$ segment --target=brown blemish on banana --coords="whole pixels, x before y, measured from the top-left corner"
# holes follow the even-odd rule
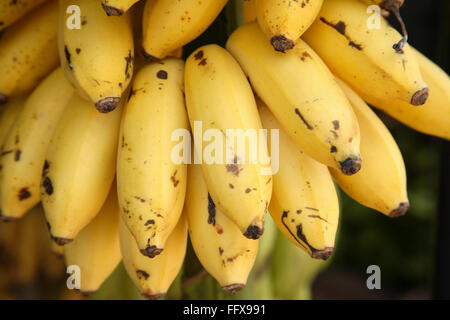
[[[254,225],[252,225],[248,227],[244,234],[244,236],[250,239],[256,240],[260,238],[263,233],[264,229]]]
[[[356,173],[361,169],[362,161],[360,158],[347,158],[347,159],[341,162],[339,162],[341,168],[341,172],[346,175],[352,175]]]
[[[19,135],[16,135],[15,138],[15,142],[16,146],[18,143],[19,145],[20,139]]]
[[[145,271],[143,270],[136,270],[136,274],[138,278],[139,279],[145,278],[143,279],[147,280],[148,279],[150,275]]]
[[[305,61],[306,58],[312,58],[310,54],[308,52],[304,51],[301,55],[301,60],[304,61]]]
[[[425,104],[425,103],[428,99],[429,95],[429,90],[427,87],[418,91],[413,95],[411,100],[411,104],[415,106],[419,106]]]
[[[3,151],[0,155],[0,156],[4,156],[8,154],[13,152],[13,150],[6,150],[8,151]]]
[[[245,191],[245,193],[250,193],[251,191],[250,187],[249,189],[248,187]]]
[[[229,182],[229,187],[232,189],[234,189],[234,185],[230,183]]]
[[[224,249],[220,247],[218,248],[219,250],[219,254],[222,255],[224,251]]]
[[[327,223],[328,223],[328,221],[320,216],[318,215],[308,215],[308,217],[312,218],[316,218],[321,220]]]
[[[155,221],[152,219],[148,220],[144,225],[145,226],[147,226],[155,224]]]
[[[207,64],[206,60],[207,62],[207,58],[203,58],[198,64],[200,66],[204,66]]]
[[[126,79],[129,79],[131,75],[130,74],[131,67],[133,62],[133,59],[132,54],[130,49],[127,57],[125,57],[126,62],[126,66],[125,71]]]
[[[159,70],[157,73],[157,78],[165,80],[168,79],[168,73],[164,70]]]
[[[0,105],[6,104],[8,101],[8,97],[4,94],[0,93]]]
[[[151,55],[144,50],[146,49],[142,49],[142,54],[145,60],[149,62],[159,62],[160,60],[160,59],[152,55]]]
[[[198,51],[194,56],[195,60],[200,60],[202,59],[204,54],[202,50]]]
[[[43,186],[47,195],[52,195],[54,191],[52,183],[50,178],[46,176],[42,183]]]
[[[332,121],[332,122],[334,129],[335,130],[339,130],[340,126],[340,124],[338,120],[336,120]]]
[[[14,156],[14,161],[18,162],[19,161],[20,161],[21,154],[21,150],[16,150]]]
[[[67,44],[64,48],[66,60],[68,64],[69,69],[72,70],[73,70],[73,66],[71,60],[71,55],[68,49]]]
[[[55,237],[52,235],[51,234],[51,238],[57,245],[62,246],[63,246],[73,241],[73,239],[69,239],[65,238]]]
[[[119,16],[123,15],[123,10],[110,6],[106,5],[102,3],[102,6],[104,10],[108,16]]]
[[[150,246],[148,245],[145,249],[141,249],[140,251],[143,255],[148,257],[153,258],[161,253],[163,250],[162,248],[158,248],[154,245]]]
[[[295,42],[287,38],[283,35],[275,35],[277,36],[273,36],[270,41],[272,46],[273,46],[276,51],[283,52],[283,53],[287,50],[288,50],[292,49],[295,45]]]
[[[134,196],[135,199],[140,201],[141,203],[145,203],[146,200],[144,198],[136,196]]]
[[[31,197],[31,192],[27,189],[29,188],[25,187],[21,189],[20,190],[18,194],[18,199],[21,201],[26,199],[30,197]]]
[[[398,207],[390,212],[388,216],[391,218],[395,218],[400,217],[405,215],[410,206],[409,202],[401,202]]]
[[[318,211],[316,212],[320,211],[316,208],[310,207],[305,207],[305,209],[308,209],[314,211]]]
[[[80,48],[76,48],[76,50],[75,50],[77,54],[80,54],[81,53],[81,49]]]
[[[223,233],[223,229],[220,225],[216,224],[215,227],[216,231],[218,234],[222,234]]]
[[[238,165],[234,164],[227,164],[226,167],[227,172],[231,172],[233,175],[238,176],[239,176],[240,169],[239,169]]]
[[[120,102],[120,97],[109,97],[102,99],[95,104],[96,109],[100,112],[103,113],[108,113],[116,109]]]
[[[215,219],[216,209],[216,208],[214,203],[209,193],[208,196],[208,221],[207,219],[208,224],[212,224],[214,227],[216,223]]]
[[[331,146],[330,151],[330,153],[336,153],[338,150],[336,146]]]
[[[332,130],[329,131],[332,133],[335,140],[339,138],[339,136],[336,131]]]
[[[300,112],[298,108],[295,108],[295,112],[300,118],[309,130],[313,130],[313,129],[310,125],[305,119],[301,113]]]
[[[228,293],[230,294],[234,294],[242,290],[245,286],[245,284],[230,284],[232,285],[223,286],[222,289]]]
[[[176,178],[177,170],[175,170],[175,171],[171,177],[170,178],[173,184],[174,188],[176,188],[180,181],[181,180],[177,180]]]
[[[320,17],[320,21],[330,26],[340,33],[342,35],[349,41],[349,45],[359,50],[362,50],[362,46],[361,45],[356,43],[349,38],[347,34],[346,36],[346,25],[343,21],[339,21],[337,24],[333,24],[333,23],[327,21],[324,17]]]
[[[50,165],[48,161],[46,160],[45,160],[42,173],[42,177],[43,177],[47,176],[49,168],[50,168]]]

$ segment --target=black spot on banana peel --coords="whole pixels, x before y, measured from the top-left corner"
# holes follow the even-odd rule
[[[6,104],[8,101],[8,97],[5,95],[1,93],[0,94],[0,105]]]
[[[264,229],[254,225],[250,225],[252,226],[249,226],[244,234],[244,236],[250,239],[256,240],[260,238],[262,235],[264,231]]]
[[[120,98],[118,97],[109,97],[101,100],[96,103],[95,106],[98,111],[102,113],[108,113],[116,109],[117,107],[120,103]]]
[[[388,216],[391,218],[395,218],[400,217],[405,215],[410,206],[409,202],[401,202],[398,207],[390,212]]]
[[[341,162],[339,162],[341,168],[340,168],[342,173],[346,175],[352,175],[356,173],[361,169],[362,161],[360,158],[347,158],[347,159]]]
[[[232,285],[223,286],[222,289],[228,293],[230,294],[234,294],[242,290],[245,286],[245,284],[230,284]]]
[[[59,237],[55,237],[52,235],[51,234],[51,239],[59,246],[63,246],[73,241],[73,239],[63,238]]]
[[[157,248],[156,246],[152,245],[153,246],[148,246],[144,249],[142,249],[140,250],[141,254],[150,258],[153,258],[161,253],[164,250],[161,248]]]
[[[273,46],[276,51],[283,52],[283,53],[287,50],[288,50],[292,49],[295,45],[295,42],[289,39],[282,35],[276,35],[278,36],[273,36],[270,41],[272,46]]]
[[[141,293],[143,297],[149,300],[157,300],[162,298],[167,294],[163,293],[155,294]]]
[[[102,5],[102,6],[104,10],[108,16],[119,16],[123,15],[123,10],[121,10],[117,8],[103,4]]]
[[[425,104],[428,99],[429,95],[429,90],[427,87],[418,91],[413,95],[411,100],[411,104],[415,106],[419,106]]]

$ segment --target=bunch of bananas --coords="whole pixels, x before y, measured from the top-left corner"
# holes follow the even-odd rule
[[[204,32],[227,4],[227,0],[17,0],[0,0],[0,63],[0,218],[7,222],[23,218],[37,224],[34,211],[43,209],[54,251],[64,255],[66,265],[77,265],[81,270],[81,292],[96,292],[122,259],[127,272],[141,293],[150,300],[163,297],[181,270],[185,257],[188,237],[201,264],[226,292],[235,293],[244,287],[257,257],[259,238],[263,235],[267,211],[283,236],[267,236],[276,244],[273,254],[294,256],[292,243],[304,251],[295,259],[285,261],[292,272],[305,271],[296,278],[307,285],[324,263],[333,253],[339,218],[339,203],[334,180],[351,198],[392,218],[404,215],[409,207],[405,167],[400,150],[386,127],[366,102],[422,133],[450,140],[450,80],[447,74],[406,42],[407,38],[391,28],[381,15],[389,10],[397,15],[403,0],[316,0],[306,1],[258,0],[243,1],[244,23],[230,35],[225,48],[212,44],[195,49],[185,61],[181,59],[182,48]],[[368,25],[367,5],[380,5],[379,24],[373,28]],[[292,290],[297,298],[309,296],[307,288],[281,286],[274,291]],[[12,231],[14,224],[1,225],[1,233]],[[277,271],[273,280],[284,277]]]

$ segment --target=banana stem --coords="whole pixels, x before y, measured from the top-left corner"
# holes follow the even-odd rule
[[[383,7],[388,10],[392,12],[395,16],[401,27],[403,37],[402,38],[399,42],[393,45],[393,47],[396,51],[398,53],[402,54],[404,45],[407,43],[408,39],[408,34],[406,26],[401,16],[400,11],[400,5],[398,1],[394,0],[385,0],[383,4]]]

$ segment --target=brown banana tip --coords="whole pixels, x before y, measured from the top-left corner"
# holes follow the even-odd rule
[[[400,217],[405,215],[408,210],[410,206],[409,202],[401,202],[398,207],[390,212],[388,216],[391,218],[395,218]]]
[[[120,102],[120,98],[118,97],[109,97],[101,100],[96,103],[95,106],[99,112],[104,113],[108,113],[114,110],[118,106]]]
[[[395,6],[399,8],[404,4],[404,0],[384,0],[380,5],[381,8],[388,10],[393,6]]]
[[[245,286],[245,284],[241,284],[237,283],[239,284],[233,284],[225,286],[222,287],[223,290],[230,294],[234,294],[242,290]]]
[[[317,259],[327,260],[332,254],[334,252],[334,248],[332,247],[326,247],[325,249],[321,250],[314,251],[311,255],[312,258]]]
[[[164,250],[161,248],[157,248],[157,247],[153,245],[154,246],[148,246],[144,249],[142,249],[140,250],[141,254],[150,258],[153,258],[161,253]]]
[[[5,223],[13,222],[18,220],[18,218],[14,217],[10,217],[4,216],[2,212],[0,210],[0,221],[4,222]]]
[[[142,293],[142,296],[149,300],[157,300],[162,298],[167,294],[163,293],[155,294]]]
[[[96,293],[99,290],[86,291],[80,290],[80,292],[84,297],[88,297]]]
[[[341,162],[340,163],[341,168],[341,172],[346,175],[352,175],[356,173],[361,169],[362,161],[360,158],[347,158],[347,159]]]
[[[426,87],[418,91],[413,95],[411,100],[411,104],[415,106],[419,106],[425,104],[429,96],[429,88]]]
[[[121,10],[117,8],[103,4],[102,5],[102,6],[104,10],[108,16],[119,16],[123,15],[123,10]]]
[[[289,39],[282,35],[278,35],[271,38],[271,40],[270,40],[272,45],[275,49],[276,51],[283,52],[283,53],[287,50],[288,50],[292,49],[295,45],[295,42]]]
[[[262,235],[264,231],[264,228],[261,228],[257,226],[252,225],[250,226],[249,226],[244,234],[244,236],[250,239],[256,240],[260,238]]]
[[[0,105],[6,104],[8,101],[8,97],[4,94],[0,93]]]
[[[147,53],[145,49],[142,49],[142,54],[145,60],[149,62],[157,62],[161,60],[161,59],[158,58],[154,56],[149,54],[150,53]]]
[[[55,237],[51,235],[51,238],[57,245],[62,246],[63,246],[73,241],[73,239],[64,238],[56,237]]]

